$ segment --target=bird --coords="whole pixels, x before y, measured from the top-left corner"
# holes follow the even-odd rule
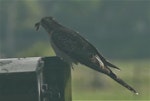
[[[121,79],[114,73],[112,72],[111,68],[114,68],[120,70],[118,67],[111,63],[103,57],[97,49],[86,39],[79,34],[80,33],[64,26],[57,21],[56,20],[54,17],[50,16],[47,17],[43,17],[39,22],[38,21],[35,25],[36,30],[38,31],[40,26],[41,26],[48,32],[50,40],[51,45],[55,52],[57,57],[59,57],[71,65],[74,63],[74,64],[78,64],[79,63],[88,67],[101,73],[105,74],[114,80],[118,83],[126,88],[135,94],[138,95],[138,93],[136,90]]]

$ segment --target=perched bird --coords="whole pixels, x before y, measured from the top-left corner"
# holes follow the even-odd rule
[[[136,94],[139,94],[134,89],[122,80],[115,75],[111,70],[110,67],[121,70],[119,68],[108,61],[101,55],[95,47],[80,35],[79,34],[79,33],[75,31],[65,27],[60,24],[52,17],[45,17],[41,19],[41,21],[35,24],[36,30],[38,30],[40,26],[41,25],[48,33],[50,38],[50,42],[57,56],[61,58],[70,64],[75,63],[75,64],[80,63],[86,66],[99,72],[103,73],[107,75],[114,80],[120,84],[125,87],[129,90]]]

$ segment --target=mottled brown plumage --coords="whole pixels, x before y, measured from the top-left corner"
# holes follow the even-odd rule
[[[35,25],[38,31],[40,25],[45,28],[45,29],[49,34],[50,38],[50,42],[56,53],[56,55],[63,59],[70,64],[75,63],[75,64],[80,63],[87,66],[87,67],[91,67],[90,68],[103,73],[107,75],[116,81],[120,84],[136,94],[138,94],[134,89],[122,80],[115,75],[110,69],[109,67],[111,67],[121,70],[116,66],[114,65],[109,62],[100,54],[96,48],[85,39],[81,36],[80,36],[78,32],[75,31],[65,27],[58,23],[54,18],[50,17],[45,17],[41,19],[41,21],[36,24]]]

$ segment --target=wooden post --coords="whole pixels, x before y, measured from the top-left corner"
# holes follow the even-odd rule
[[[29,58],[22,58],[0,59],[0,101],[72,101],[71,96],[71,74],[69,65],[61,60],[60,58],[56,57],[42,57],[44,58],[36,57],[33,57]]]
[[[60,58],[56,57],[46,57],[41,59],[43,60],[45,65],[44,64],[43,75],[45,79],[44,78],[44,83],[48,84],[49,85],[47,89],[48,97],[49,100],[46,101],[72,101],[71,94],[71,69],[67,63],[63,62]]]

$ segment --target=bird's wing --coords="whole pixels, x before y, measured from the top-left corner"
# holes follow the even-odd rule
[[[92,63],[96,65],[99,65],[99,62],[102,66],[103,63],[99,58],[97,50],[86,40],[80,36],[80,35],[73,31],[69,32],[63,31],[58,31],[53,34],[52,33],[51,39],[55,45],[58,49],[66,54],[70,57],[74,59],[82,64],[89,66],[88,65],[87,63]],[[100,62],[98,61],[100,60]]]
[[[97,50],[93,45],[92,45],[85,39],[76,32],[71,30],[72,31],[68,30],[60,30],[62,31],[58,31],[53,34],[52,34],[51,38],[56,47],[61,51],[65,53],[69,56],[77,61],[81,62],[80,63],[88,66],[89,64],[90,63],[101,67],[95,69],[99,69],[105,67],[103,66],[108,66],[113,67],[119,69],[119,68],[112,64],[107,61],[106,60]]]

